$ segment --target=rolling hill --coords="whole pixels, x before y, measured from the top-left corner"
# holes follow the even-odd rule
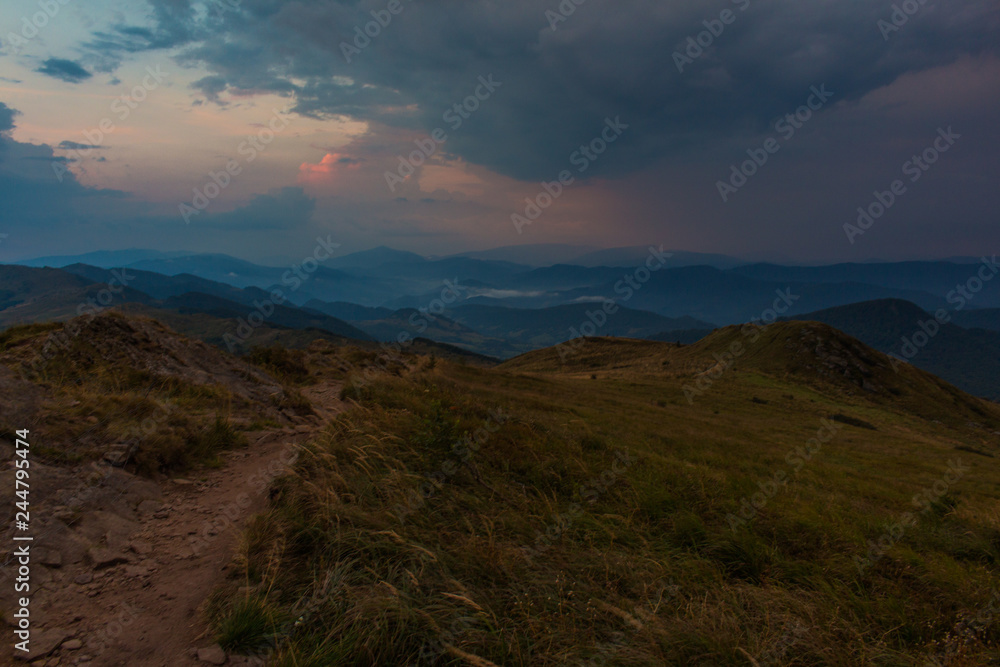
[[[272,630],[267,618],[299,618],[298,632],[271,645],[278,664],[315,663],[409,664],[420,654],[473,665],[632,664],[636,665],[919,664],[945,656],[953,664],[986,664],[999,639],[994,630],[978,635],[961,624],[989,606],[1000,557],[996,505],[999,409],[913,367],[895,371],[888,357],[820,323],[777,323],[754,339],[739,327],[724,328],[695,346],[593,338],[566,360],[553,348],[529,353],[489,370],[439,363],[344,389],[357,405],[307,447],[290,477],[277,482],[270,507],[245,533],[238,575],[221,587],[211,618],[223,646],[247,646]],[[341,588],[301,614],[300,601],[318,577],[326,572]],[[736,342],[746,347],[731,364],[718,366]],[[260,619],[253,634],[240,631],[246,618]],[[899,516],[915,516],[898,533]]]
[[[0,334],[0,393],[18,425],[41,429],[32,469],[43,480],[71,480],[109,470],[72,512],[60,513],[58,488],[39,487],[36,512],[54,518],[45,560],[73,579],[111,582],[36,599],[45,617],[76,624],[96,664],[109,664],[115,648],[143,644],[123,636],[101,647],[92,641],[109,618],[94,602],[142,602],[141,612],[184,624],[235,663],[262,656],[275,665],[394,665],[435,660],[483,667],[575,664],[808,665],[989,664],[1000,642],[996,628],[975,620],[991,607],[1000,566],[1000,528],[995,511],[1000,487],[1000,409],[910,365],[895,368],[891,358],[820,322],[724,327],[692,346],[611,338],[589,338],[567,355],[552,347],[527,353],[493,368],[408,351],[386,366],[378,350],[318,340],[295,353],[272,347],[237,359],[141,318],[107,314],[62,324],[15,327]],[[256,500],[239,524],[239,540],[215,540],[211,557],[180,551],[183,536],[214,540],[213,516],[234,510],[223,500],[249,490]],[[297,443],[284,465],[261,477],[276,442]],[[158,418],[119,458],[116,445],[150,416]],[[78,330],[55,356],[44,353],[49,335]],[[165,575],[202,583],[162,596]],[[13,451],[12,423],[0,423],[0,448]],[[143,507],[143,526],[134,523],[130,502]]]
[[[251,305],[253,301],[268,298],[268,293],[262,289],[251,287],[241,289],[228,284],[211,280],[188,274],[167,275],[135,269],[104,269],[84,264],[71,264],[61,270],[83,277],[92,282],[107,284],[121,276],[131,288],[144,293],[156,299],[165,299],[189,293],[200,293],[214,296],[244,305]]]
[[[317,310],[273,303],[271,294],[255,287],[242,289],[186,274],[169,276],[133,269],[109,270],[83,265],[72,265],[63,270],[43,269],[19,266],[0,266],[0,279],[6,287],[4,308],[0,308],[0,328],[24,324],[65,320],[83,313],[93,315],[115,309],[159,319],[181,333],[233,352],[244,353],[255,347],[275,345],[296,349],[305,347],[314,340],[321,339],[338,344],[350,343],[375,348],[375,340],[382,340],[347,322]],[[493,363],[491,358],[473,351],[439,343],[423,335],[424,330],[414,330],[410,348],[446,358],[462,358],[479,363]],[[374,330],[392,330],[392,340],[401,332],[400,324],[390,318],[376,324]],[[480,347],[508,352],[501,341],[486,341],[481,335],[472,333],[472,339],[484,342]],[[156,297],[131,287],[119,288],[121,281],[151,291]],[[354,314],[381,312],[354,305]],[[208,293],[186,291],[195,288]]]
[[[137,303],[149,303],[154,300],[147,295],[117,283],[110,289],[105,285],[61,270],[46,268],[34,268],[0,264],[0,328],[73,317],[102,310],[102,304],[121,303],[125,300]]]
[[[305,303],[303,307],[330,315],[348,321],[365,321],[376,320],[386,317],[391,316],[394,311],[388,308],[362,306],[357,304],[344,302],[325,302],[316,298]]]

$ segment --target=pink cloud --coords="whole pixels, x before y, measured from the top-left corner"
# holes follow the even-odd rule
[[[314,164],[306,162],[301,164],[299,170],[302,177],[308,180],[316,180],[320,179],[325,175],[332,174],[342,169],[357,169],[363,160],[345,154],[337,153],[327,153],[319,163]]]

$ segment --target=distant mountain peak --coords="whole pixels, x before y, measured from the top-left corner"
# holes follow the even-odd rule
[[[78,255],[48,256],[25,260],[15,263],[23,266],[60,268],[78,264],[84,264],[101,268],[116,268],[143,261],[164,260],[189,256],[197,253],[185,251],[179,251],[167,252],[149,249],[126,249],[128,250],[98,251]]]
[[[421,263],[427,261],[425,257],[415,253],[393,249],[387,246],[382,245],[370,249],[336,257],[328,261],[330,265],[338,268],[369,267],[381,264],[404,262],[414,262]]]

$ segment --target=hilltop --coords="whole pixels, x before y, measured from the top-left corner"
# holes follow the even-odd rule
[[[939,310],[932,314],[909,302],[895,299],[889,299],[847,305],[796,316],[800,320],[824,322],[883,352],[893,354],[898,361],[912,364],[941,377],[969,392],[995,400],[1000,400],[1000,388],[995,380],[1000,376],[1000,332],[990,329],[994,311]]]
[[[694,345],[607,338],[531,352],[492,368],[410,350],[395,358],[320,337],[297,352],[273,346],[239,358],[175,333],[153,320],[113,315],[11,329],[0,340],[5,399],[21,401],[8,430],[27,423],[40,431],[39,461],[47,478],[64,480],[87,464],[126,491],[126,505],[100,492],[70,508],[56,492],[36,508],[60,538],[43,546],[56,552],[41,569],[45,581],[63,585],[85,618],[75,631],[71,607],[53,606],[43,630],[60,640],[76,635],[99,664],[197,664],[196,651],[214,643],[237,664],[245,656],[270,654],[270,665],[454,663],[476,665],[634,664],[638,665],[915,664],[934,659],[954,665],[985,664],[1000,639],[994,627],[976,621],[991,604],[999,561],[1000,409],[911,366],[894,367],[889,357],[820,322],[779,322],[763,329],[726,327]],[[140,413],[121,418],[121,407],[149,410],[171,401],[177,405],[123,460],[101,455]],[[109,642],[99,628],[116,613],[111,593],[164,621]],[[216,507],[230,507],[255,474],[255,490],[230,522],[215,522]],[[80,331],[57,356],[44,354],[47,335],[68,327]],[[162,457],[166,440],[185,456]]]

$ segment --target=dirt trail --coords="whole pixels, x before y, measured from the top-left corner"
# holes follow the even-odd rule
[[[225,577],[246,518],[266,507],[268,484],[294,460],[296,447],[317,433],[328,420],[346,407],[339,400],[340,385],[330,382],[308,388],[302,392],[313,404],[318,416],[294,427],[263,432],[245,449],[225,453],[222,467],[193,473],[191,479],[175,479],[159,485],[134,478],[139,492],[132,493],[135,517],[130,521],[114,510],[89,512],[76,524],[75,531],[92,539],[86,557],[75,562],[41,567],[35,631],[32,640],[35,655],[31,664],[170,667],[214,664],[245,665],[243,658],[221,656],[208,635],[200,608],[206,598]],[[70,544],[54,530],[50,543]]]

